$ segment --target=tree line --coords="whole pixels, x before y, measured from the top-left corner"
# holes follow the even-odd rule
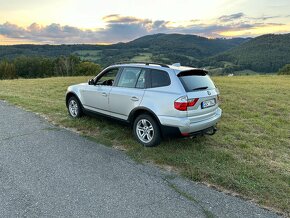
[[[78,57],[74,55],[67,56],[61,56],[56,58],[44,57],[39,57],[35,56],[31,57],[25,56],[19,56],[12,60],[4,60],[0,61],[0,79],[5,79],[28,78],[39,78],[59,76],[68,76],[91,75],[96,75],[101,69],[100,65],[87,61],[83,61]]]

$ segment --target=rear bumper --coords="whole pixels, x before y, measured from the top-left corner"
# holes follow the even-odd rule
[[[169,126],[174,128],[174,127],[180,131],[181,135],[194,135],[194,133],[199,132],[205,132],[202,130],[206,130],[212,127],[216,126],[217,123],[220,119],[222,114],[222,110],[219,108],[217,108],[214,115],[211,117],[207,119],[201,121],[195,122],[190,122],[190,119],[186,117],[184,118],[180,118],[163,116],[159,116],[160,123],[164,126]]]

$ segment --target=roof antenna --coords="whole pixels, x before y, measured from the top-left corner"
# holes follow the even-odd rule
[[[172,65],[172,66],[179,67],[182,65],[179,63],[175,63],[173,64]]]

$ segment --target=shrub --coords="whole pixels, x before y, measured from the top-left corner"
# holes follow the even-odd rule
[[[286,64],[285,66],[281,68],[278,72],[278,75],[290,75],[290,64]]]

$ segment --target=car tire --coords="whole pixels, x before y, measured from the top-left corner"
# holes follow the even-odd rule
[[[82,117],[82,107],[78,99],[74,96],[73,96],[69,98],[67,105],[68,111],[71,117],[76,118],[80,117],[81,115]]]
[[[161,141],[161,132],[158,124],[155,119],[153,119],[150,115],[146,114],[140,114],[134,121],[133,127],[133,131],[134,135],[138,142],[145,146],[146,147],[153,147],[158,145]]]

